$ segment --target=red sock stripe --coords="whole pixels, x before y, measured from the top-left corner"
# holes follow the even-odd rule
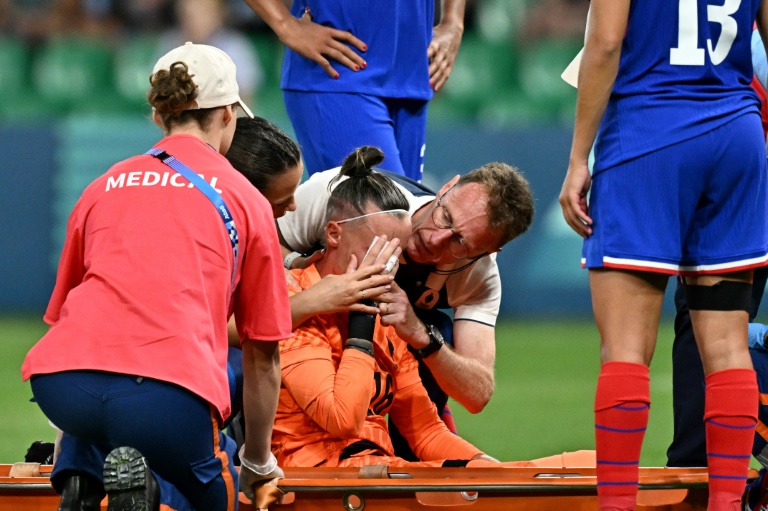
[[[715,511],[737,508],[744,490],[750,459],[757,413],[759,395],[754,371],[745,369],[730,369],[711,374],[707,377],[705,413],[709,474],[710,501],[708,509]]]
[[[598,382],[595,404],[595,422],[597,461],[598,494],[601,509],[633,509],[638,487],[638,469],[641,448],[648,420],[650,397],[648,369],[645,365],[619,362],[611,362],[603,365]]]

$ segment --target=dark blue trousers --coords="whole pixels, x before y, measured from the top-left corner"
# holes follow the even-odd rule
[[[53,486],[58,489],[72,471],[84,472],[101,481],[104,461],[109,451],[120,446],[132,446],[144,455],[160,486],[162,503],[175,510],[225,510],[232,504],[237,507],[238,475],[233,463],[235,444],[219,431],[217,413],[207,401],[180,386],[148,378],[97,371],[69,371],[35,376],[30,381],[37,403],[48,418],[65,433],[60,454],[51,477]]]
[[[673,467],[703,467],[707,465],[705,428],[704,421],[705,389],[704,370],[696,343],[683,287],[678,280],[675,296],[676,313],[675,324],[675,336],[672,355],[673,365],[673,396],[674,430],[673,440],[667,451],[668,460],[667,465]],[[763,295],[768,277],[768,266],[754,270],[754,277],[751,309],[749,313],[750,321],[754,320]],[[766,364],[754,360],[756,355],[752,353],[759,381],[768,376],[765,372],[761,372],[761,366],[768,368]]]

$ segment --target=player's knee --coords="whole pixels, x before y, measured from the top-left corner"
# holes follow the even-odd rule
[[[752,284],[743,282],[731,281],[723,280],[712,286],[705,286],[684,284],[689,310],[724,311],[750,311],[751,307]]]

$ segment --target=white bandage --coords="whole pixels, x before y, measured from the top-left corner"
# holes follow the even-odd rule
[[[398,262],[398,257],[393,254],[394,255],[391,255],[387,262],[385,266],[384,272],[387,273],[391,273],[395,266]]]
[[[370,245],[366,253],[363,257],[363,259],[364,259],[370,254],[373,247],[375,245],[379,238],[380,237],[376,236]],[[390,243],[389,241],[386,241],[381,248],[376,256],[376,259],[386,250]]]

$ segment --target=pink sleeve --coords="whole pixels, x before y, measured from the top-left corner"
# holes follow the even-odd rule
[[[55,286],[45,313],[44,320],[47,324],[52,325],[58,321],[61,309],[70,291],[81,283],[85,274],[83,226],[81,222],[81,203],[78,202],[69,217],[66,236],[58,267]]]
[[[263,206],[256,211],[257,218],[248,225],[249,231],[246,241],[241,238],[240,243],[247,243],[242,251],[241,273],[235,294],[234,313],[240,338],[264,341],[276,341],[291,338],[291,324],[290,305],[282,261],[281,252],[274,221],[271,217],[271,209],[267,215]]]

